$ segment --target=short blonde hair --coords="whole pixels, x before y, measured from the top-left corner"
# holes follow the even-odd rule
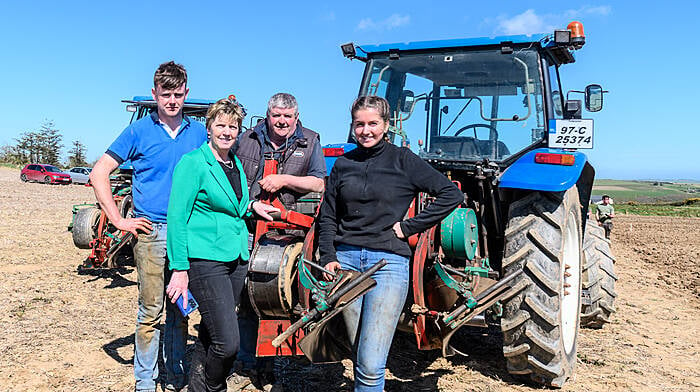
[[[206,116],[206,128],[210,129],[211,123],[215,121],[218,116],[222,115],[231,116],[233,120],[237,122],[240,130],[245,115],[242,109],[235,100],[228,98],[224,98],[209,106]]]

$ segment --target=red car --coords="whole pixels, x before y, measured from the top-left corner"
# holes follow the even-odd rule
[[[28,164],[21,170],[20,178],[23,182],[30,181],[36,181],[43,182],[47,184],[65,184],[63,185],[71,184],[72,181],[69,174],[64,173],[58,168],[52,165],[42,164]]]

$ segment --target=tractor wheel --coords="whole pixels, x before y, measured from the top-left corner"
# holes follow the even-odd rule
[[[26,174],[22,174],[21,173],[20,178],[22,182],[27,182],[28,180]]]
[[[72,235],[75,246],[81,249],[90,249],[90,244],[97,236],[97,226],[101,212],[98,208],[89,207],[87,208],[83,208],[77,211],[73,224]]]
[[[585,259],[582,276],[582,292],[581,327],[602,328],[604,324],[611,322],[610,317],[615,311],[614,303],[617,296],[615,289],[615,283],[618,279],[614,271],[614,264],[615,260],[610,249],[610,241],[605,238],[604,229],[596,225],[594,221],[588,221],[584,238],[584,255]]]
[[[127,195],[119,202],[118,207],[121,216],[125,218],[132,218],[133,216],[133,199],[132,195]]]
[[[45,176],[43,180],[45,181],[42,181],[46,184],[51,184],[51,177],[49,176]]]
[[[503,316],[500,324],[504,335],[503,350],[509,373],[519,375],[528,375],[533,382],[560,388],[573,373],[576,360],[576,343],[579,325],[581,286],[581,270],[583,255],[581,244],[581,211],[577,189],[573,188],[561,193],[534,192],[510,205],[508,226],[505,233],[504,276],[520,270],[525,271],[513,286],[515,294],[503,300]]]

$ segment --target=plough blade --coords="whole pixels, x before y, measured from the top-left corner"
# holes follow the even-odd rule
[[[358,298],[376,285],[375,281],[371,279],[371,275],[387,264],[386,260],[382,259],[369,269],[353,279],[352,276],[345,284],[331,292],[328,298],[327,302],[330,308],[322,311],[317,308],[312,309],[305,315],[289,327],[272,342],[273,347],[279,347],[285,340],[299,329],[305,327],[311,323],[321,319],[322,322],[329,320],[339,313],[343,308]]]
[[[465,304],[458,307],[447,316],[451,319],[454,320],[447,325],[447,333],[443,336],[442,349],[442,353],[445,357],[454,355],[455,351],[449,344],[452,337],[460,328],[473,318],[495,304],[498,300],[511,294],[514,289],[511,283],[522,273],[522,269],[505,277],[493,285],[487,288],[475,297],[478,305],[470,310]]]

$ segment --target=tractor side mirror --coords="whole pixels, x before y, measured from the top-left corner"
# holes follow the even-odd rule
[[[603,94],[604,92],[601,86],[597,84],[589,84],[585,89],[585,105],[587,110],[591,112],[597,112],[601,110],[603,106]]]
[[[414,96],[414,92],[410,90],[403,90],[401,94],[399,107],[401,112],[406,113],[410,113],[412,109],[413,105],[415,101]]]

